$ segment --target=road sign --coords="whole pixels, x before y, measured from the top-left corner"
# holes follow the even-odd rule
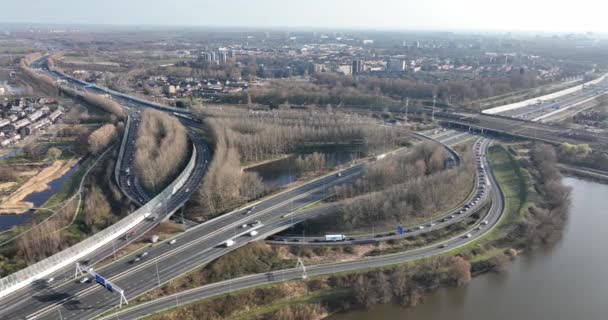
[[[99,275],[96,274],[95,277],[96,282],[103,286],[106,286],[106,282],[104,278]]]
[[[119,294],[120,296],[119,308],[122,307],[122,303],[125,302],[124,303],[128,304],[128,302],[124,294],[124,290],[107,280],[93,270],[93,268],[90,268],[86,271],[93,276],[94,276],[96,282],[101,285],[105,287],[110,292]]]
[[[401,235],[404,233],[404,230],[402,226],[400,225],[398,225],[397,228],[397,233]]]

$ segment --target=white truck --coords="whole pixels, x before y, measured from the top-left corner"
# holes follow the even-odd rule
[[[346,236],[341,234],[337,234],[333,235],[326,235],[325,238],[326,241],[344,241],[346,238]]]

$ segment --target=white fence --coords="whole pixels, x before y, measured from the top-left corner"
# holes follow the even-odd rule
[[[47,276],[60,269],[73,264],[84,257],[121,236],[145,219],[144,214],[148,212],[153,212],[158,209],[157,204],[162,202],[169,198],[174,191],[173,187],[178,184],[182,184],[192,172],[196,164],[197,151],[195,146],[190,159],[186,167],[178,177],[166,188],[149,202],[113,225],[78,243],[77,244],[54,255],[0,279],[0,298],[5,296],[30,284],[37,280]]]

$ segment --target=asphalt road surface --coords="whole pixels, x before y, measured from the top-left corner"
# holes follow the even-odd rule
[[[494,175],[490,173],[489,177],[492,188],[492,205],[486,217],[481,218],[488,223],[480,222],[472,226],[466,232],[437,244],[405,252],[360,259],[355,261],[343,262],[309,266],[306,267],[306,277],[321,275],[326,275],[343,272],[349,272],[403,263],[448,252],[477,240],[490,231],[496,226],[502,215],[504,208],[504,196],[496,182]],[[294,268],[283,270],[246,276],[216,283],[200,287],[172,295],[159,298],[153,301],[144,303],[121,310],[117,313],[107,316],[101,319],[138,319],[173,308],[208,298],[235,291],[279,282],[302,279],[305,271],[301,268]]]

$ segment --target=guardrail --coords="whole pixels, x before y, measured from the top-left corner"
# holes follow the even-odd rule
[[[119,151],[118,157],[116,162],[114,171],[116,184],[120,188],[122,187],[120,183],[120,171],[122,166],[122,162],[124,155],[124,151],[128,140],[128,136],[130,128],[130,123],[131,123],[129,114],[127,115],[126,122],[124,129],[123,137]],[[132,202],[137,203],[136,199],[131,199]],[[129,194],[123,191],[123,194],[127,195],[130,198]]]
[[[50,274],[75,262],[119,237],[141,222],[145,219],[144,214],[156,210],[157,204],[168,198],[175,192],[174,186],[182,184],[192,172],[196,164],[197,151],[195,145],[190,159],[186,167],[176,179],[160,193],[150,201],[132,213],[111,226],[82,241],[71,247],[14,273],[0,279],[0,298],[5,296],[30,284]]]

